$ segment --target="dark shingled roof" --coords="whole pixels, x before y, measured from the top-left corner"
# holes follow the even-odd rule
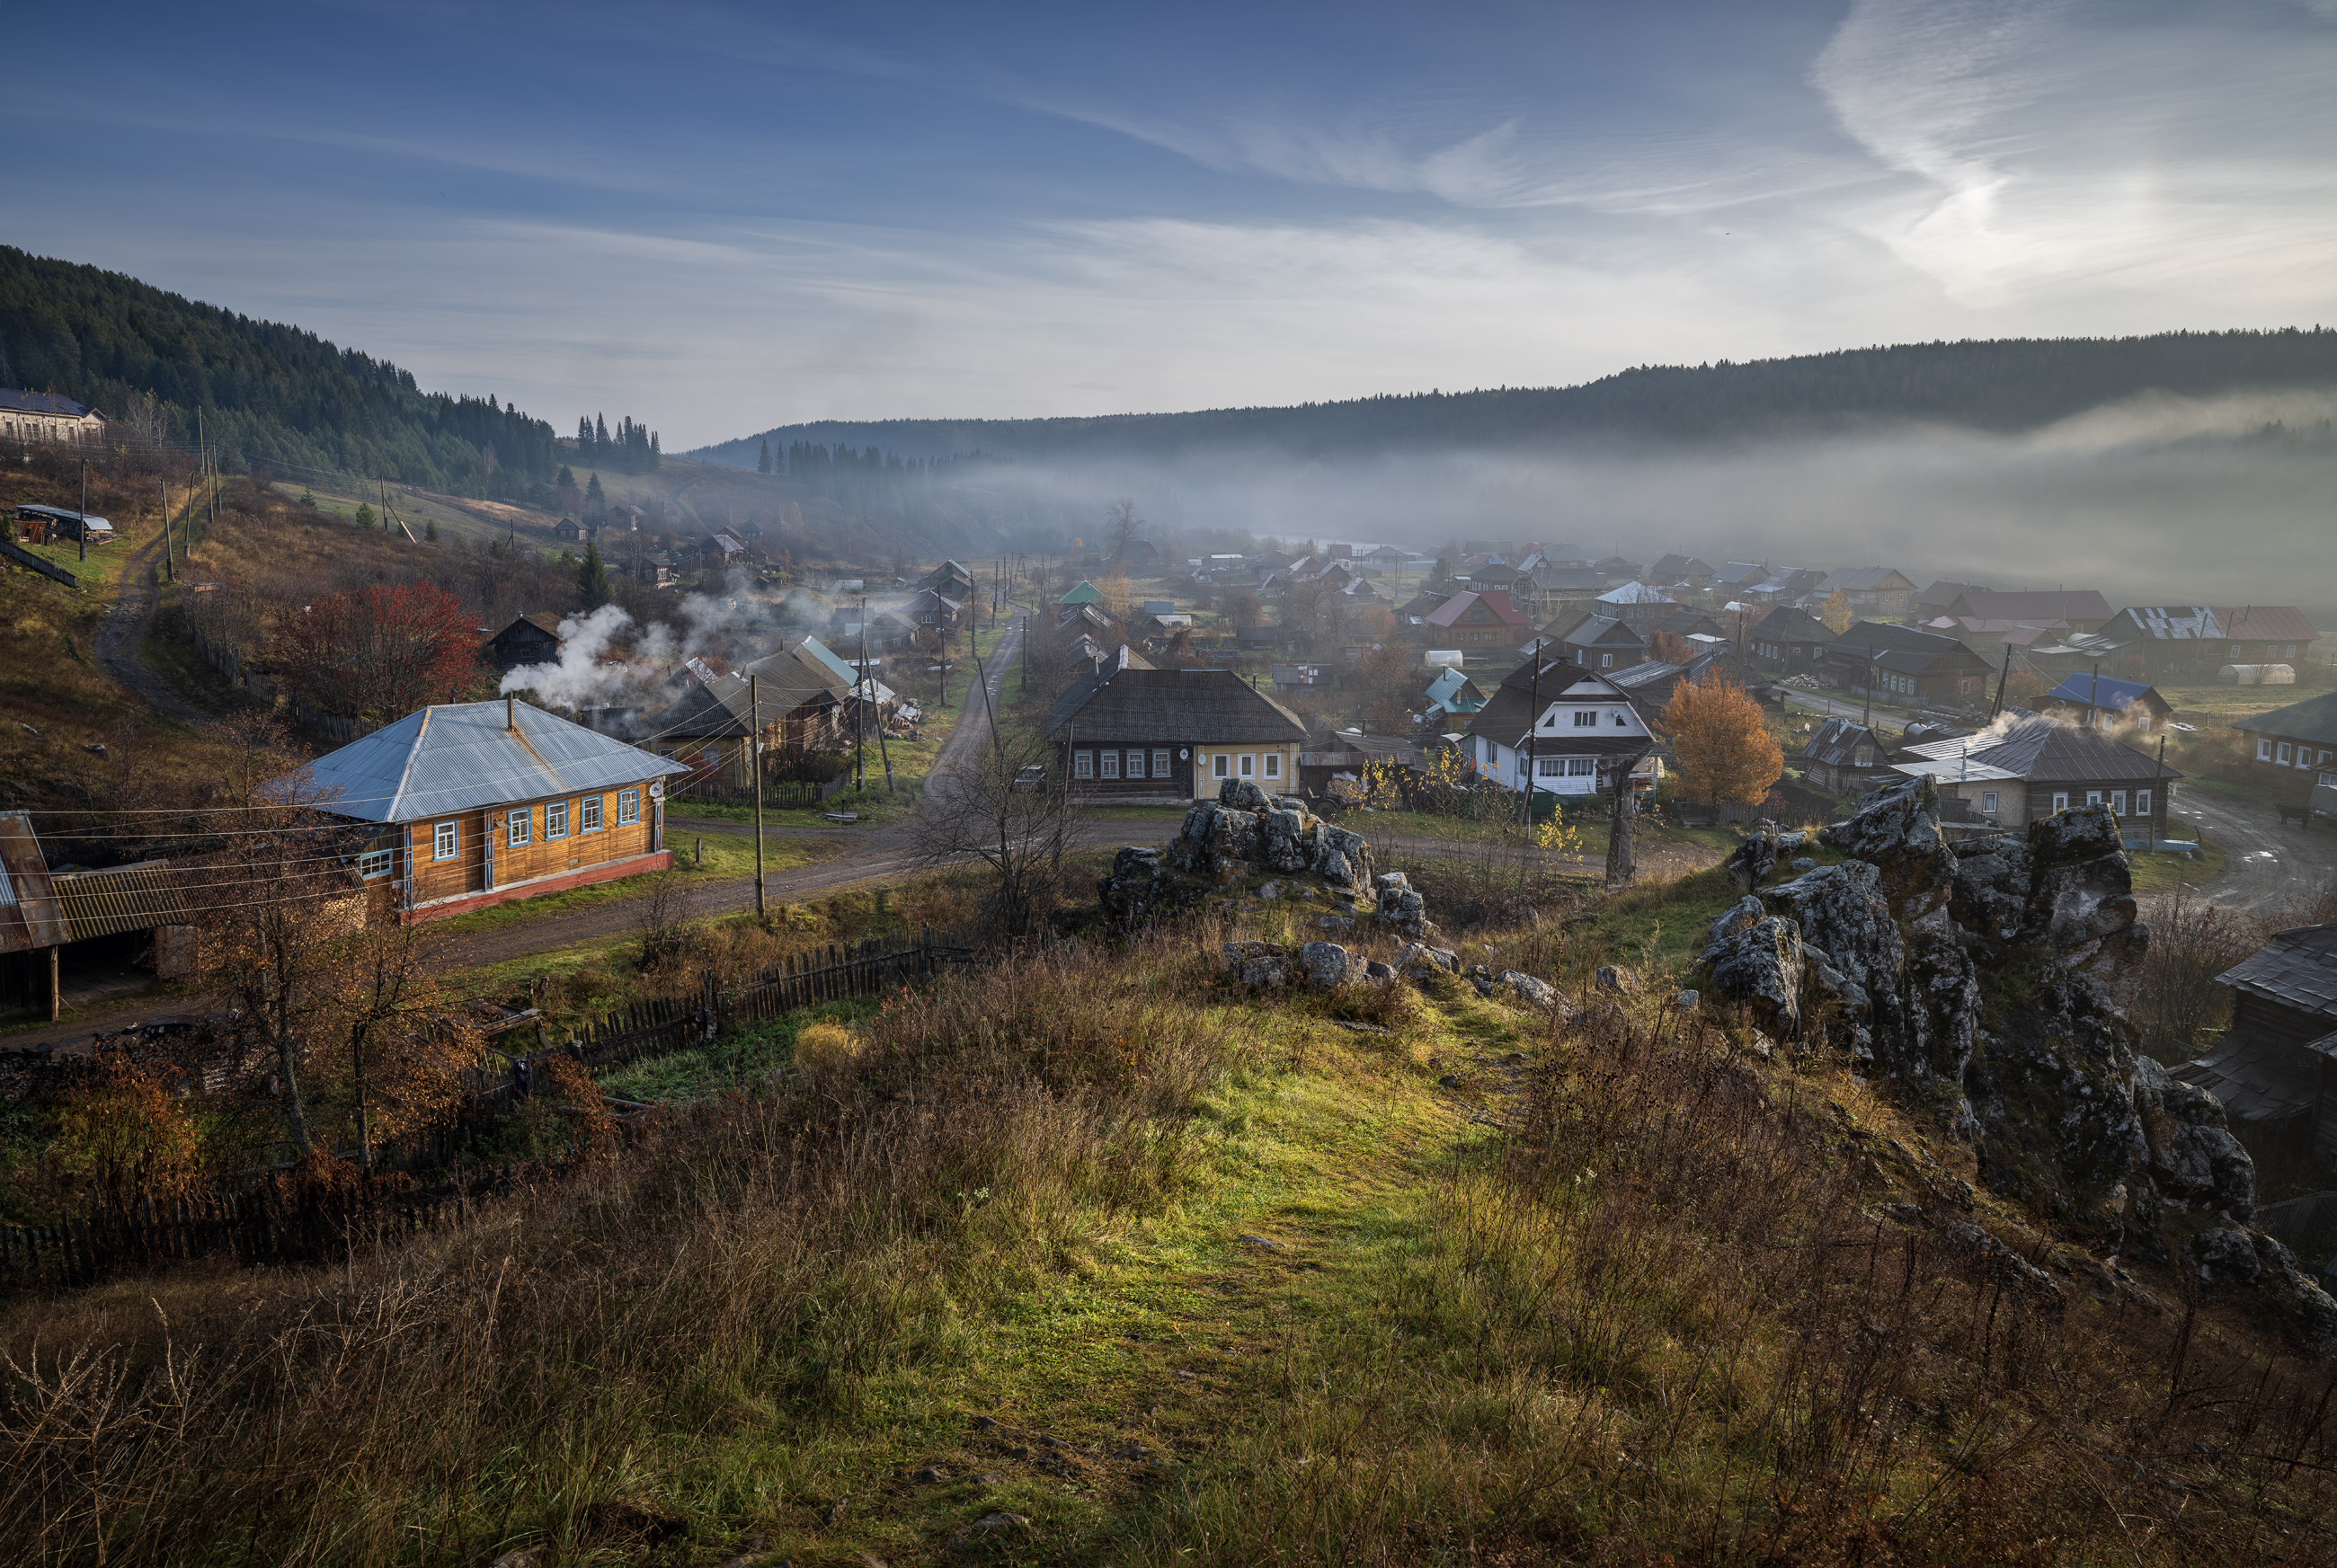
[[[2310,742],[2319,745],[2337,746],[2337,692],[2330,692],[2234,722],[2234,727],[2253,734],[2264,734],[2287,739]]]
[[[1746,633],[1747,640],[1759,637],[1775,643],[1831,643],[1837,636],[1814,616],[1798,608],[1785,607],[1774,610]]]
[[[1514,668],[1464,728],[1465,735],[1488,736],[1512,750],[1521,744],[1536,716],[1537,660],[1530,657]],[[1607,699],[1630,706],[1630,698],[1611,678],[1566,660],[1541,659],[1537,690],[1543,708],[1560,699],[1569,689],[1588,680],[1609,687]],[[1626,755],[1637,757],[1650,748],[1651,743],[1645,735],[1576,735],[1569,733],[1551,740],[1544,755]],[[1569,701],[1603,700],[1576,696]]]
[[[2221,983],[2288,1007],[2337,1019],[2337,924],[2323,924],[2283,930],[2247,959],[2215,978]]]
[[[1828,658],[1866,663],[1872,649],[1874,667],[1911,675],[1924,673],[1944,658],[1951,667],[1960,664],[1986,667],[1986,664],[1957,638],[1926,629],[1861,619],[1833,640],[1826,651]]]
[[[1061,742],[1073,726],[1080,742],[1105,743],[1175,739],[1201,744],[1276,744],[1305,741],[1307,733],[1302,719],[1230,670],[1117,668],[1108,663],[1102,671],[1080,676],[1058,700],[1048,718],[1048,739]]]
[[[1811,736],[1797,755],[1798,760],[1829,766],[1880,768],[1888,765],[1888,751],[1880,737],[1870,728],[1845,718],[1836,717],[1826,720]],[[1867,749],[1866,762],[1858,761],[1858,749],[1863,744]]]

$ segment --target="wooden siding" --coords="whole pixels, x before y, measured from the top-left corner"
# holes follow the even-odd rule
[[[487,869],[492,862],[494,888],[629,859],[650,852],[654,843],[654,817],[658,803],[649,798],[646,781],[640,789],[640,820],[621,826],[617,819],[620,791],[611,789],[592,796],[553,797],[406,824],[400,874],[410,872],[409,905],[418,905],[489,890]],[[436,825],[447,820],[457,823],[457,851],[444,861],[435,855]],[[558,839],[546,838],[547,808],[556,803],[567,806],[567,835]],[[510,844],[507,815],[524,810],[529,815],[529,843]],[[602,827],[588,833],[582,828],[583,802],[596,797],[601,803]]]

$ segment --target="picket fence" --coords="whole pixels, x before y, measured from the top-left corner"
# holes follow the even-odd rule
[[[818,1004],[878,995],[931,979],[948,966],[969,963],[975,951],[961,934],[926,928],[913,937],[830,946],[774,964],[746,982],[726,989],[704,976],[698,996],[651,999],[604,1014],[554,1046],[540,1022],[536,1052],[509,1057],[502,1068],[472,1068],[463,1125],[374,1148],[376,1175],[342,1191],[289,1200],[267,1184],[238,1196],[133,1203],[130,1215],[108,1209],[48,1226],[0,1226],[0,1290],[85,1285],[121,1272],[227,1255],[242,1266],[328,1261],[441,1223],[462,1204],[512,1181],[517,1170],[480,1170],[455,1183],[416,1189],[401,1173],[439,1167],[458,1155],[470,1133],[531,1098],[548,1058],[567,1057],[595,1071],[715,1044],[724,1032]]]

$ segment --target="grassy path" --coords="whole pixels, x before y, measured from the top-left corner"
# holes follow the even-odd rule
[[[1204,1100],[1184,1154],[1189,1189],[1171,1211],[1136,1218],[1099,1212],[1053,1241],[1054,1262],[965,1303],[940,1356],[895,1368],[866,1389],[865,1417],[844,1437],[780,1456],[737,1454],[722,1466],[724,1490],[783,1471],[794,1493],[768,1549],[800,1563],[851,1562],[863,1550],[895,1565],[954,1560],[964,1543],[995,1534],[1015,1561],[1118,1563],[1174,1558],[1169,1535],[1192,1528],[1189,1475],[1237,1475],[1253,1437],[1272,1446],[1296,1391],[1321,1378],[1325,1347],[1395,1333],[1389,1300],[1432,1239],[1437,1191],[1457,1157],[1486,1137],[1485,1113],[1515,1075],[1533,1024],[1523,1016],[1466,996],[1434,1005],[1397,1033],[1370,1036],[1285,1011],[1257,1016],[1281,1063],[1225,1086]]]

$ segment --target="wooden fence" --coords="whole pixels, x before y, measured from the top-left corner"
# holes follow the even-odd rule
[[[80,580],[71,572],[9,541],[0,541],[0,555],[19,565],[56,580],[70,588],[80,589]]]
[[[946,966],[972,961],[974,950],[958,935],[925,928],[914,936],[832,946],[786,960],[727,990],[706,975],[697,996],[652,999],[601,1015],[555,1046],[539,1018],[535,1052],[469,1072],[469,1104],[458,1127],[429,1130],[409,1141],[375,1146],[375,1176],[326,1200],[288,1201],[264,1185],[240,1196],[142,1203],[132,1217],[105,1211],[49,1226],[0,1226],[0,1289],[84,1284],[118,1273],[225,1254],[243,1266],[325,1261],[441,1223],[454,1204],[508,1179],[508,1173],[482,1172],[455,1185],[416,1190],[398,1173],[437,1166],[458,1154],[470,1131],[531,1097],[546,1059],[566,1056],[596,1071],[713,1044],[727,1031],[822,1003],[877,995],[934,978]]]

